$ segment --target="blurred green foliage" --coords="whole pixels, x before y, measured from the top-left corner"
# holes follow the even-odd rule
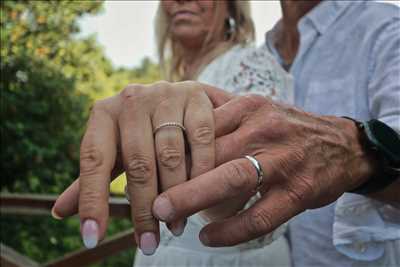
[[[0,5],[1,46],[0,50],[1,92],[1,154],[2,174],[1,191],[58,194],[78,176],[79,168],[79,145],[90,107],[94,100],[114,94],[130,83],[149,83],[160,79],[158,66],[145,58],[140,66],[134,69],[114,68],[93,36],[83,38],[79,37],[79,19],[85,15],[95,15],[101,12],[103,3],[96,1],[1,1]],[[39,262],[44,262],[63,255],[82,246],[79,235],[79,221],[73,218],[61,222],[48,218],[33,218],[8,216],[1,219],[1,240],[9,246]],[[133,258],[133,251],[110,258],[99,266],[123,266],[130,265]],[[128,220],[112,220],[109,229],[110,234],[118,232],[130,227]]]

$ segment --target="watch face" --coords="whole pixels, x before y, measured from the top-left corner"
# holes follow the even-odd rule
[[[372,120],[367,123],[366,132],[370,140],[378,149],[383,151],[389,157],[391,161],[396,164],[400,164],[400,136],[391,128],[382,122],[378,120]]]

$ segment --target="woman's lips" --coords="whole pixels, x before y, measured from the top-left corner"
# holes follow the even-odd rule
[[[178,11],[180,12],[176,12],[173,16],[173,19],[177,20],[178,19],[186,19],[190,18],[189,19],[193,17],[194,16],[196,16],[196,13],[189,11]]]

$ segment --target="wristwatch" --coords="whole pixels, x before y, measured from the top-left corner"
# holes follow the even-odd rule
[[[390,127],[381,121],[374,119],[364,122],[360,122],[348,117],[342,117],[344,118],[352,120],[356,125],[360,132],[366,150],[372,151],[376,154],[379,161],[379,173],[374,176],[358,187],[350,191],[350,193],[355,193],[365,195],[380,191],[394,182],[398,179],[400,179],[400,135]]]

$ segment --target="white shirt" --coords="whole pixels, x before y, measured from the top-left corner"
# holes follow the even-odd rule
[[[400,8],[390,4],[378,3],[371,1],[323,1],[301,18],[297,26],[300,36],[300,46],[290,70],[295,80],[295,105],[309,112],[322,115],[347,116],[363,121],[373,119],[380,119],[400,133]],[[400,266],[400,209],[361,195],[345,193],[338,201],[322,208],[304,211],[289,223],[293,262],[295,267],[328,266],[352,267],[357,266]],[[278,61],[282,61],[274,46],[276,27],[267,34],[266,41],[270,50]]]

